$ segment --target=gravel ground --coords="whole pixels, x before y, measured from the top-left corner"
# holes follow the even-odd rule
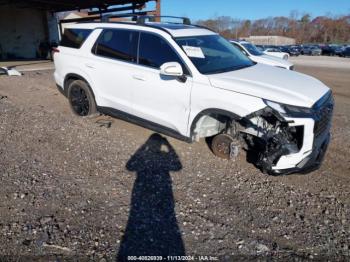
[[[300,55],[302,56],[294,57],[290,57],[291,62],[296,64],[297,65],[304,66],[319,67],[337,69],[346,69],[350,70],[350,60],[349,58],[345,58],[333,56],[312,56]]]
[[[146,129],[109,117],[77,118],[70,113],[67,101],[55,88],[51,71],[29,72],[22,77],[0,77],[0,261],[45,261],[56,258],[105,261],[122,260],[128,255],[204,255],[219,256],[220,260],[269,258],[284,260],[320,260],[345,261],[350,259],[350,191],[349,125],[350,111],[349,70],[306,67],[298,66],[297,70],[315,75],[334,89],[336,103],[333,132],[333,140],[321,169],[308,175],[293,175],[276,177],[264,175],[247,161],[243,152],[235,162],[214,158],[204,141],[190,144],[156,134]]]

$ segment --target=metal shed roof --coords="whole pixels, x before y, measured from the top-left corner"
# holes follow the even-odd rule
[[[46,10],[56,12],[76,10],[83,9],[96,8],[105,9],[110,6],[117,5],[122,5],[131,4],[142,5],[146,3],[155,0],[0,0],[0,6],[9,4],[14,5],[25,8],[34,8]]]

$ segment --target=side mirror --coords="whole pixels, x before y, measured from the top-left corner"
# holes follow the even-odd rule
[[[161,75],[172,76],[178,77],[183,76],[183,72],[182,67],[178,62],[166,62],[168,63],[164,63],[160,68],[160,73]]]

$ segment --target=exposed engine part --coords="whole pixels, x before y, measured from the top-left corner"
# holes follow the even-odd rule
[[[286,121],[278,115],[269,109],[267,110],[262,110],[252,115],[250,119],[246,119],[243,123],[245,129],[241,131],[247,143],[247,149],[256,152],[255,165],[260,168],[264,172],[269,173],[272,169],[274,165],[276,165],[281,156],[296,153],[300,150],[302,143],[303,127],[290,127]]]
[[[297,145],[288,138],[288,133],[281,132],[271,137],[266,141],[264,150],[260,152],[258,157],[257,166],[261,168],[263,172],[267,172],[271,171],[272,167],[277,163],[281,156],[299,152]]]
[[[217,156],[221,158],[228,159],[234,159],[238,156],[240,149],[240,143],[238,139],[236,139],[230,135],[226,134],[219,134],[214,137],[211,144],[211,148],[214,154]]]
[[[296,153],[301,149],[303,142],[303,126],[289,126],[290,123],[285,120],[283,116],[268,107],[267,107],[236,121],[221,115],[203,115],[198,122],[194,131],[196,141],[203,137],[216,136],[212,139],[211,148],[216,156],[227,159],[235,159],[242,147],[250,153],[254,153],[254,157],[248,157],[254,164],[264,172],[270,173],[281,157],[285,155]],[[242,141],[246,142],[244,147]]]

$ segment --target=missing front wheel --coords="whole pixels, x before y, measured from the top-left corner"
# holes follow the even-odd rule
[[[240,144],[238,140],[227,134],[219,134],[214,137],[211,142],[211,148],[214,154],[218,157],[229,160],[232,159],[236,159],[236,158],[239,154],[240,148]]]

